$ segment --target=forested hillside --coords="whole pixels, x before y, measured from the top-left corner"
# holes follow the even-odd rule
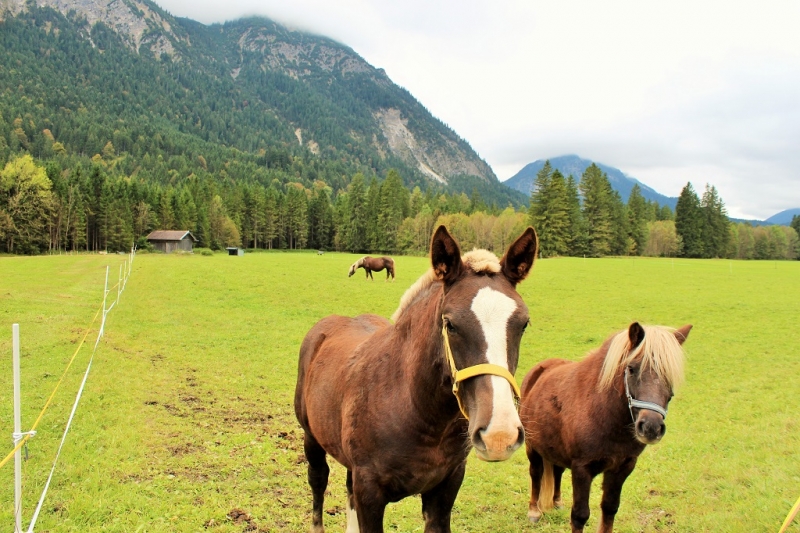
[[[266,19],[246,19],[210,28],[186,19],[174,19],[147,1],[113,4],[124,11],[104,20],[90,0],[69,13],[28,3],[24,10],[6,10],[0,22],[0,166],[28,153],[35,159],[21,166],[46,167],[56,213],[48,235],[13,240],[5,229],[5,251],[125,249],[155,228],[189,228],[199,235],[202,245],[218,247],[233,241],[231,229],[236,229],[243,246],[334,246],[334,229],[297,236],[315,225],[302,213],[292,212],[302,195],[308,205],[318,193],[325,196],[329,209],[356,174],[378,186],[393,167],[407,193],[417,186],[428,198],[437,198],[433,211],[463,204],[463,192],[476,193],[498,212],[509,205],[521,206],[527,198],[509,193],[465,141],[433,117],[408,93],[346,47],[321,37],[290,31]],[[262,231],[244,209],[250,198],[274,208],[275,228]],[[227,241],[207,226],[215,221],[229,221]],[[375,240],[354,246],[361,251],[378,247]],[[0,229],[14,227],[7,212]],[[410,148],[391,136],[399,131]],[[7,198],[14,198],[14,190],[4,191]]]

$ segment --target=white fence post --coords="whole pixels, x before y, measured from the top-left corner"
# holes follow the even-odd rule
[[[13,350],[13,377],[14,399],[14,432],[13,437],[15,448],[23,437],[21,431],[20,380],[20,355],[19,324],[12,324]],[[15,502],[14,506],[15,522],[15,533],[22,533],[22,527],[21,458],[21,449],[16,451],[15,456]]]

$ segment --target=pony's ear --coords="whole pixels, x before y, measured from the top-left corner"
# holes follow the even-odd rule
[[[444,225],[440,225],[435,231],[431,241],[430,249],[432,266],[437,279],[449,283],[453,282],[461,275],[463,268],[460,249],[457,243],[447,230]]]
[[[514,285],[525,279],[533,265],[536,256],[538,252],[538,238],[536,232],[532,227],[528,227],[522,234],[508,249],[500,262],[502,271],[506,278]]]
[[[641,325],[637,322],[633,322],[629,327],[628,331],[631,348],[632,349],[636,348],[643,341],[645,336],[645,332]]]
[[[688,324],[678,329],[674,333],[676,338],[680,344],[683,344],[687,338],[689,333],[693,326],[690,324]]]

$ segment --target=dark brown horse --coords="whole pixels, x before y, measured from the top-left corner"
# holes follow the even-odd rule
[[[295,412],[304,432],[304,444],[313,499],[312,532],[323,533],[323,500],[328,480],[327,453],[347,468],[348,518],[347,532],[382,533],[385,506],[411,495],[420,494],[426,533],[449,533],[450,514],[464,475],[467,456],[472,446],[484,461],[507,460],[525,439],[515,405],[515,373],[522,333],[528,322],[528,309],[514,287],[528,275],[537,252],[537,237],[530,227],[510,247],[502,260],[482,249],[462,256],[457,243],[442,225],[435,231],[431,244],[431,268],[405,293],[391,322],[374,314],[355,317],[330,316],[317,323],[307,334],[301,346],[295,401]]]
[[[388,280],[390,276],[394,281],[395,275],[394,259],[386,256],[378,258],[374,258],[370,256],[364,256],[353,264],[350,268],[348,277],[353,276],[358,268],[362,268],[366,271],[366,278],[374,280],[372,273],[374,271],[380,271],[386,269],[386,280]]]
[[[620,501],[621,489],[646,445],[658,442],[664,435],[667,406],[683,376],[683,343],[692,327],[688,325],[678,330],[652,326],[642,326],[634,321],[628,328],[608,339],[601,347],[577,363],[559,359],[549,359],[535,366],[523,380],[520,416],[526,432],[526,448],[530,463],[531,491],[528,516],[531,521],[537,522],[543,512],[561,504],[561,477],[565,468],[571,469],[573,487],[572,532],[582,532],[590,514],[589,497],[592,479],[603,472],[602,518],[598,533],[611,533]]]

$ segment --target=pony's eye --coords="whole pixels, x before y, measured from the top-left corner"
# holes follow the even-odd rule
[[[445,323],[448,332],[451,333],[455,331],[455,328],[452,323],[448,320]]]
[[[523,326],[522,329],[523,333],[524,332],[530,324],[530,319],[529,318]]]

